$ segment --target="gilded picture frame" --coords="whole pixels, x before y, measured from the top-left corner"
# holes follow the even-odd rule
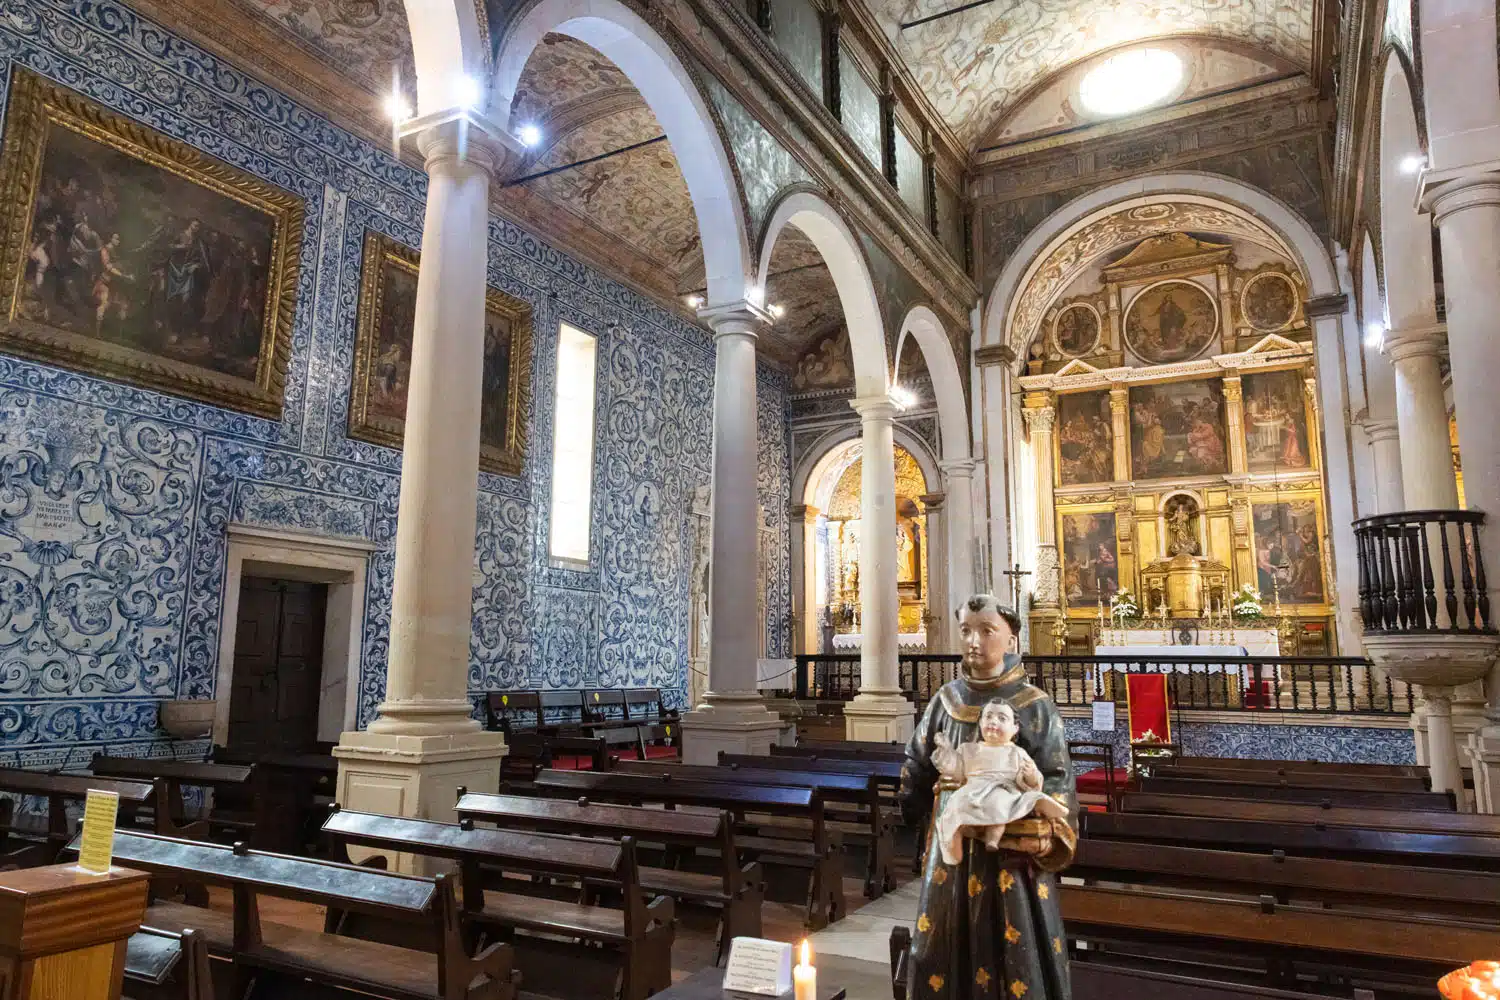
[[[349,437],[399,449],[404,443],[405,366],[409,365],[416,282],[420,265],[420,253],[374,230],[365,232],[348,428]],[[489,472],[518,477],[523,469],[526,449],[533,345],[532,310],[527,303],[492,288],[487,290],[485,316],[487,347],[484,376],[486,385],[481,414],[480,468]]]
[[[303,199],[19,67],[13,73],[0,160],[0,348],[26,358],[271,419],[282,416],[296,302],[304,220]]]

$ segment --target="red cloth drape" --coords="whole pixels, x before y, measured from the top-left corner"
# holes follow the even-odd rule
[[[1171,742],[1171,733],[1166,674],[1154,673],[1127,673],[1127,710],[1130,738],[1133,743],[1149,730],[1162,742]]]

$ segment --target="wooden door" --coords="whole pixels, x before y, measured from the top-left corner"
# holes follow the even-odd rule
[[[326,596],[326,585],[248,577],[242,578],[237,625],[228,740],[229,747],[260,752],[300,752],[312,749],[317,736]]]

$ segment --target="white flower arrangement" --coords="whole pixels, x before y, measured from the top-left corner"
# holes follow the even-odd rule
[[[1132,620],[1140,618],[1140,606],[1128,588],[1123,588],[1110,598],[1109,606],[1111,619],[1123,619]]]
[[[1231,595],[1230,600],[1232,611],[1235,618],[1240,619],[1252,619],[1261,618],[1263,611],[1263,599],[1259,592],[1252,584],[1246,583]]]

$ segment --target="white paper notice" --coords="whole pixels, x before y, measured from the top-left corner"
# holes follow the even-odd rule
[[[1114,731],[1116,726],[1115,703],[1107,701],[1094,701],[1092,705],[1093,716],[1092,721],[1092,728],[1096,731]]]
[[[792,986],[792,944],[748,937],[735,937],[732,942],[730,954],[722,986],[725,991],[733,991],[777,997],[789,991]]]

